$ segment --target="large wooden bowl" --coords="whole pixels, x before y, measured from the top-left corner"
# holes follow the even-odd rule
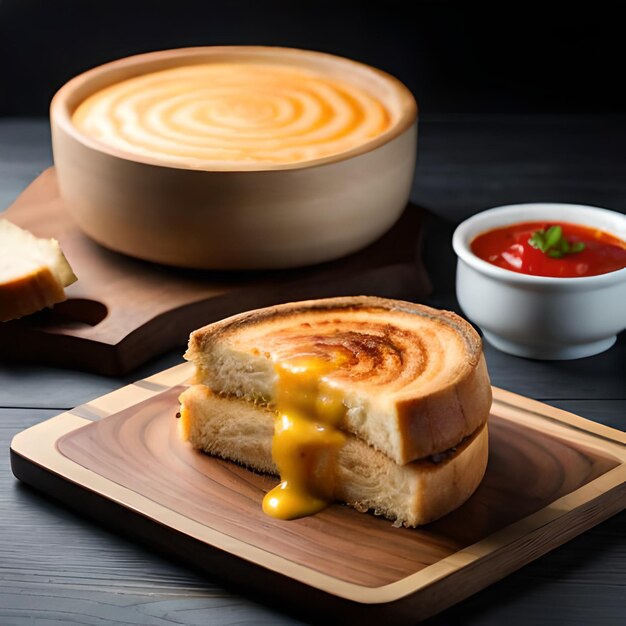
[[[295,267],[333,259],[367,246],[393,225],[407,203],[414,170],[416,150],[417,105],[411,93],[402,83],[381,71],[353,61],[317,52],[271,47],[208,47],[163,51],[126,58],[95,68],[74,78],[61,88],[51,103],[52,142],[59,183],[64,202],[83,231],[105,247],[144,259],[177,266],[210,269],[249,269]],[[177,66],[211,62],[275,62],[310,69],[353,84],[371,93],[397,114],[387,131],[345,152],[300,163],[199,169],[122,151],[80,132],[70,119],[77,106],[91,94],[117,82],[146,73]]]

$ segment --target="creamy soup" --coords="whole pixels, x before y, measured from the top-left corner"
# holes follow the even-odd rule
[[[73,123],[84,133],[110,146],[134,154],[197,167],[224,165],[286,164],[311,160],[341,153],[362,144],[386,131],[392,123],[392,114],[379,99],[355,85],[311,71],[284,65],[227,63],[211,63],[178,67],[131,78],[96,92],[79,105],[73,116]]]

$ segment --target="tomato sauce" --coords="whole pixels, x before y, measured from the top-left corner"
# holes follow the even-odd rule
[[[538,276],[553,277],[578,277],[598,275],[618,270],[626,267],[626,242],[608,233],[594,228],[576,224],[557,222],[525,222],[494,229],[479,235],[471,242],[471,251],[480,258],[496,266],[520,273]],[[570,245],[581,241],[584,245],[584,249],[555,258],[535,247],[529,242],[535,232],[547,229],[557,225],[561,226],[563,236]]]

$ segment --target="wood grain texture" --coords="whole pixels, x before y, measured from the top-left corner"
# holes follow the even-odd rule
[[[180,366],[86,405],[22,434],[14,443],[14,470],[18,476],[67,501],[69,485],[59,477],[43,486],[47,469],[71,481],[73,490],[87,487],[88,498],[99,498],[136,511],[158,522],[160,532],[171,535],[156,542],[180,546],[181,537],[191,537],[201,544],[179,555],[198,564],[194,557],[213,547],[292,579],[305,599],[307,586],[346,601],[378,606],[372,615],[383,616],[380,607],[391,601],[393,615],[405,618],[416,611],[423,617],[443,609],[622,509],[625,503],[626,435],[497,389],[490,425],[491,437],[490,462],[484,482],[467,504],[442,520],[418,530],[394,529],[389,522],[335,504],[319,515],[288,523],[263,516],[260,505],[263,494],[275,481],[194,451],[179,440],[175,416],[180,385],[161,392],[161,387],[189,374],[189,366]],[[58,467],[37,452],[38,445],[51,446],[55,457],[62,457]],[[116,513],[105,505],[100,513],[115,525]],[[89,423],[78,415],[104,416]],[[204,555],[212,563],[218,557]],[[409,599],[420,596],[419,605]]]
[[[602,475],[619,464],[615,460],[557,438],[546,438],[544,433],[492,415],[490,423],[490,461],[485,478],[473,498],[456,512],[422,530],[396,529],[388,521],[361,514],[343,506],[333,506],[315,516],[288,522],[268,518],[261,511],[262,497],[277,483],[274,478],[256,474],[233,464],[204,455],[179,440],[175,415],[178,409],[177,398],[184,388],[177,387],[69,434],[58,441],[58,448],[65,456],[92,471],[220,532],[342,580],[366,586],[377,587],[395,582],[427,567],[517,521]]]
[[[200,625],[293,624],[301,622],[279,610],[273,610],[242,596],[237,590],[227,591],[218,571],[206,574],[176,563],[108,531],[99,519],[96,524],[62,506],[12,478],[8,455],[1,455],[0,463],[0,537],[6,538],[0,545],[1,584],[0,599],[0,624],[30,624],[36,618],[47,624],[64,624],[71,622],[97,625],[114,622],[143,625],[196,624]],[[429,626],[449,626],[453,624],[499,626],[504,623],[522,624],[529,620],[541,626],[556,624],[616,624],[623,613],[626,576],[626,512],[623,512],[452,608],[425,622]],[[0,447],[6,450],[13,435],[24,429],[54,416],[54,410],[0,409]],[[296,613],[309,624],[315,621],[309,610]],[[43,541],[33,544],[33,537],[41,537]]]
[[[419,261],[418,242],[422,219],[422,210],[411,205],[392,229],[380,239],[363,250],[340,260],[307,268],[266,272],[208,272],[170,268],[137,260],[102,248],[82,233],[64,208],[58,189],[55,172],[52,167],[40,175],[5,213],[4,217],[41,237],[56,237],[79,279],[67,289],[68,300],[48,310],[0,326],[0,353],[15,359],[73,366],[104,374],[122,374],[175,346],[183,346],[192,329],[241,311],[287,301],[335,295],[358,295],[362,293],[407,299],[426,296],[430,289],[429,279]]]
[[[478,211],[506,204],[537,202],[566,202],[591,205],[626,212],[624,197],[626,182],[622,174],[626,165],[626,152],[623,147],[626,136],[626,115],[498,115],[460,114],[427,117],[425,124],[421,118],[419,162],[411,196],[413,202],[429,208],[452,223],[458,223]]]

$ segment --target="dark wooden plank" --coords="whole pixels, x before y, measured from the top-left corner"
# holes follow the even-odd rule
[[[499,205],[523,202],[554,201],[596,205],[624,212],[626,208],[626,180],[623,175],[626,164],[626,116],[549,116],[460,115],[426,119],[421,123],[418,144],[418,160],[411,201],[428,208],[456,223],[481,210]]]
[[[288,616],[228,592],[209,582],[207,578],[144,549],[67,510],[13,479],[8,466],[7,454],[0,461],[0,538],[0,560],[3,583],[0,593],[0,623],[30,624],[35,617],[49,623],[69,623],[99,624],[115,622],[129,624],[289,624],[298,622]],[[481,626],[506,624],[525,626],[531,620],[537,624],[618,624],[623,614],[623,598],[626,591],[626,513],[622,513],[455,607],[428,621],[430,626],[442,626],[454,623]],[[0,447],[6,450],[13,433],[53,415],[54,411],[7,409],[0,411]]]
[[[626,400],[580,400],[546,399],[546,403],[590,420],[595,421],[619,430],[626,431]]]
[[[146,377],[182,362],[182,350],[177,349],[158,358],[124,376],[114,377],[106,377],[71,369],[62,369],[14,363],[7,360],[0,360],[0,407],[8,408],[13,407],[53,408],[61,410],[69,409],[114,390],[121,386]]]
[[[540,400],[547,399],[577,400],[598,399],[626,400],[626,333],[621,333],[616,344],[606,352],[592,357],[569,361],[541,361],[525,359],[505,354],[485,343],[485,354],[492,384],[525,396]],[[625,420],[622,427],[626,426]]]

